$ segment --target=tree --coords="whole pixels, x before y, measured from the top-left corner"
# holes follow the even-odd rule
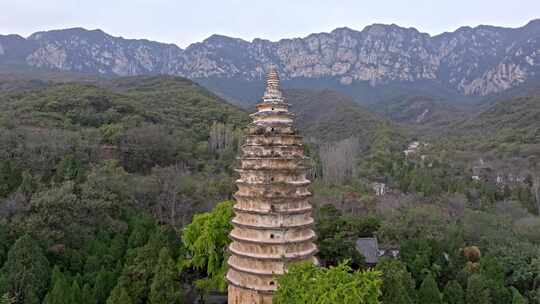
[[[466,304],[490,304],[491,302],[489,289],[487,287],[485,283],[485,279],[481,275],[477,274],[474,274],[469,277],[467,284],[466,297]]]
[[[152,304],[174,304],[181,303],[181,297],[180,286],[177,281],[178,277],[178,274],[175,267],[174,262],[171,257],[167,248],[163,248],[160,252],[158,263],[154,271],[155,274],[150,289],[149,302]]]
[[[115,277],[113,273],[105,269],[101,269],[98,273],[96,277],[95,282],[93,293],[98,303],[105,303],[115,285]]]
[[[76,279],[72,282],[70,295],[71,297],[71,303],[76,303],[80,301],[81,301],[82,293],[82,291]]]
[[[372,236],[379,226],[378,220],[373,217],[367,217],[364,219],[360,219],[344,216],[341,213],[334,205],[326,204],[319,209],[315,229],[317,233],[317,243],[319,250],[318,256],[324,266],[335,266],[346,260],[350,260],[350,266],[357,269],[364,264],[364,258],[361,253],[357,251],[355,242],[359,237]]]
[[[512,293],[512,304],[525,304],[526,302],[525,298],[523,297],[517,289],[512,287],[511,289]]]
[[[407,270],[405,264],[398,260],[389,258],[382,258],[375,268],[382,273],[382,302],[386,304],[411,304],[415,302],[415,283],[411,275]]]
[[[224,279],[227,268],[226,258],[227,247],[230,242],[228,235],[232,228],[231,221],[233,217],[233,201],[226,201],[218,204],[211,212],[196,215],[191,223],[184,230],[182,237],[182,241],[190,256],[183,263],[182,267],[192,267],[205,272],[208,277],[197,283],[206,290],[213,289],[225,290],[226,284]]]
[[[347,181],[351,178],[355,176],[356,170],[356,157],[359,150],[359,142],[357,138],[349,138],[336,142],[321,146],[319,153],[322,166],[323,181],[328,184],[339,184]]]
[[[532,291],[529,296],[532,299],[531,304],[539,304],[540,302],[540,287],[535,290],[532,290]]]
[[[0,225],[0,267],[4,264],[6,257],[7,259],[7,254],[9,250],[10,240],[9,241],[8,231],[7,227],[1,224]]]
[[[35,304],[39,303],[48,285],[50,273],[49,263],[36,241],[28,235],[24,235],[18,239],[9,251],[7,259],[0,272],[0,294],[8,293],[13,296],[17,303],[26,304]]]
[[[505,286],[505,280],[506,278],[505,269],[502,263],[499,258],[495,258],[491,256],[485,256],[480,261],[479,274],[481,275],[485,285],[489,291],[490,296],[492,304],[504,304],[508,303],[512,301],[512,294],[510,290]],[[513,271],[521,271],[516,267],[514,267]]]
[[[82,176],[84,176],[84,169],[81,160],[76,157],[76,155],[68,154],[58,163],[56,170],[56,174],[54,178],[55,182],[60,182],[68,180],[72,180],[74,181],[81,180]]]
[[[432,275],[428,274],[424,279],[419,289],[418,294],[419,304],[442,304],[441,295],[436,282]]]
[[[404,263],[407,265],[416,281],[419,282],[423,281],[426,273],[431,272],[436,276],[438,275],[437,271],[440,267],[434,262],[439,258],[443,256],[438,242],[428,239],[415,239],[404,240],[401,244],[401,248],[400,255]]]
[[[5,160],[0,160],[0,198],[5,197],[13,191],[17,189],[20,184],[22,180],[22,172],[17,168],[13,161]]]
[[[457,281],[453,280],[447,283],[444,289],[443,294],[444,294],[443,298],[445,303],[450,304],[463,304],[465,303],[464,296],[464,291],[462,287]]]
[[[69,280],[60,270],[58,266],[55,266],[52,273],[52,278],[51,280],[52,288],[46,295],[44,300],[44,304],[71,304],[74,298],[72,292],[72,288]]]
[[[335,267],[325,268],[318,267],[310,262],[305,262],[291,265],[287,273],[277,278],[278,283],[278,287],[273,299],[274,304],[336,303],[349,304],[363,303],[368,304],[373,304],[380,303],[381,288],[382,282],[380,272],[371,270],[353,272],[352,269],[345,264],[341,264]]]
[[[106,304],[133,304],[133,302],[128,293],[124,288],[117,286],[112,292],[110,296],[107,300]]]
[[[152,176],[154,176],[156,186],[159,193],[158,196],[158,201],[154,209],[154,214],[160,222],[166,222],[175,226],[179,217],[181,219],[179,224],[183,227],[185,224],[186,218],[189,218],[192,213],[192,203],[185,199],[184,194],[186,185],[185,180],[189,172],[188,169],[177,164],[176,165],[163,168],[159,167],[154,167],[152,170]]]
[[[81,292],[81,298],[82,304],[94,304],[98,303],[96,298],[95,295],[95,294],[89,284],[84,284],[83,288]]]
[[[15,298],[12,297],[8,294],[10,293],[6,293],[1,296],[3,297],[0,297],[0,304],[14,304],[15,302]]]
[[[115,289],[124,288],[129,295],[131,300],[136,303],[146,303],[149,297],[151,290],[151,286],[156,274],[156,265],[160,265],[159,260],[160,251],[165,248],[170,258],[171,249],[176,249],[180,244],[178,236],[172,233],[170,229],[159,227],[156,229],[153,225],[153,232],[150,236],[148,241],[144,246],[128,250],[124,265],[119,278],[118,279]],[[167,280],[162,278],[161,283]],[[169,273],[167,277],[171,276]],[[159,290],[155,290],[157,293]]]

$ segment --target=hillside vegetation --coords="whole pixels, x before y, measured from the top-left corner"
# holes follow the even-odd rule
[[[233,213],[234,165],[245,127],[249,122],[247,113],[185,78],[155,76],[106,79],[43,79],[37,82],[23,78],[5,80],[0,96],[0,294],[0,303],[33,304],[77,303],[92,304],[194,303],[226,288],[228,234]],[[540,300],[539,173],[528,149],[538,144],[537,98],[516,99],[496,105],[468,120],[455,121],[450,132],[435,131],[427,137],[409,125],[392,122],[360,106],[350,98],[331,90],[286,90],[285,95],[297,117],[297,124],[308,143],[304,149],[310,157],[316,239],[322,268],[300,265],[280,280],[279,302],[298,301],[324,293],[328,297],[347,297],[352,304],[358,301],[419,304],[448,303],[531,303]],[[491,154],[486,163],[499,156],[513,156],[529,163],[527,176],[501,182],[478,176],[467,162]],[[400,249],[399,258],[381,258],[374,271],[368,271],[364,256],[354,248],[358,238],[377,236],[383,249]],[[413,139],[421,142],[416,151],[406,156],[403,151]],[[403,109],[416,107],[406,101]],[[495,153],[502,146],[510,149]],[[470,159],[458,159],[465,153]]]
[[[320,142],[330,142],[337,141],[351,137],[356,137],[360,139],[364,142],[368,142],[373,138],[374,134],[381,125],[390,124],[387,120],[369,111],[356,103],[348,96],[335,91],[327,90],[321,90],[291,89],[285,91],[285,96],[287,100],[292,106],[291,111],[293,111],[297,117],[296,122],[304,136],[316,138]]]
[[[464,137],[469,144],[475,146],[484,151],[489,150],[494,150],[501,153],[512,154],[515,156],[536,154],[540,153],[540,97],[520,97],[498,102],[477,115],[462,123],[457,125],[454,133]]]

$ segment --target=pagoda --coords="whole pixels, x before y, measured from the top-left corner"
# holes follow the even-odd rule
[[[290,105],[285,102],[279,87],[279,77],[275,68],[270,68],[267,77],[267,87],[261,102],[257,106],[257,113],[251,114],[252,122],[248,127],[247,137],[242,147],[237,170],[240,176],[236,182],[238,190],[235,194],[235,216],[232,221],[234,227],[230,234],[232,242],[229,247],[231,255],[228,261],[229,269],[226,277],[229,284],[228,297],[228,304],[272,304],[272,296],[277,287],[276,276],[283,274],[290,263],[302,261],[317,263],[315,256],[317,248],[313,242],[316,236],[311,227],[314,221],[311,215],[312,208],[309,199],[311,195],[309,188],[310,182],[306,177],[309,168],[307,159],[304,155],[304,147],[302,138],[293,126],[294,115],[288,111]]]

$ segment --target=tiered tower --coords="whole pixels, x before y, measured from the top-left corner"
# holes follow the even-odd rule
[[[308,199],[312,195],[308,189],[310,182],[306,177],[308,167],[304,151],[303,141],[293,126],[293,115],[288,110],[289,104],[285,103],[279,87],[279,77],[275,69],[271,68],[267,76],[267,87],[261,102],[257,106],[258,111],[251,115],[253,122],[249,125],[247,138],[243,146],[238,170],[240,177],[236,182],[238,189],[235,195],[236,203],[234,207],[235,217],[232,221],[234,228],[230,234],[232,242],[229,248],[231,255],[228,261],[229,267],[227,278],[229,283],[228,304],[272,304],[272,294],[277,288],[275,277],[285,272],[289,263],[297,261],[310,261],[317,263],[315,256],[317,249],[313,242],[316,236],[311,227],[313,220],[311,216],[311,206]]]

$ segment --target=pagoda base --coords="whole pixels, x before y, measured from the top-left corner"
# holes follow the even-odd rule
[[[272,304],[272,294],[267,292],[262,292],[240,288],[236,286],[229,284],[228,289],[228,304]]]

